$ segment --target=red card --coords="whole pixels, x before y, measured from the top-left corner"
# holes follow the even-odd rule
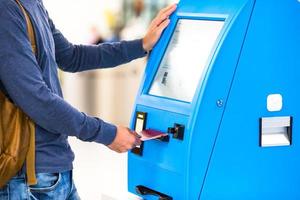
[[[162,132],[151,129],[147,129],[142,131],[138,134],[142,137],[141,138],[140,137],[141,141],[145,141],[159,138],[163,136],[167,136],[167,134]]]

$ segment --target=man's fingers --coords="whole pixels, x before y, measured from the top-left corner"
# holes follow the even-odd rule
[[[137,133],[135,131],[131,131],[132,134],[134,135],[135,139],[133,146],[133,148],[137,146],[140,146],[141,144],[141,139],[140,141],[141,136]]]
[[[169,17],[176,9],[177,5],[176,4],[172,4],[174,5],[171,5],[162,10],[153,21],[153,25],[152,23],[151,26],[157,27],[168,18],[169,18]]]
[[[140,146],[142,142],[141,142],[140,138],[136,138],[135,145],[136,146]]]
[[[169,5],[171,6],[167,7],[168,9],[163,13],[168,16],[169,16],[176,10],[177,6],[177,4],[172,4],[174,5]]]
[[[172,4],[162,9],[160,9],[162,10],[158,13],[161,14],[168,12],[170,10],[174,9],[174,6],[176,9],[177,5],[178,4]]]
[[[129,146],[126,146],[127,151],[132,149],[136,147],[141,145],[141,142],[139,138],[135,138],[135,141],[133,143],[129,144],[127,145]]]
[[[139,138],[142,137],[135,131],[131,130],[130,132],[135,136]]]
[[[157,30],[156,30],[159,35],[161,35],[164,29],[169,25],[170,21],[168,18],[167,20],[166,20],[162,23],[160,24]]]
[[[131,144],[129,148],[127,149],[129,150],[136,147],[136,146],[140,146],[141,142],[140,140],[141,136],[136,132],[132,130],[128,129],[128,130],[132,135],[134,137],[130,137],[132,138],[130,142]]]

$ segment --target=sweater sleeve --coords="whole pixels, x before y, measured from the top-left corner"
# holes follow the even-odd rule
[[[142,39],[136,39],[138,40],[105,43],[97,45],[75,45],[69,42],[58,29],[56,29],[51,19],[49,17],[49,23],[52,31],[55,44],[56,60],[60,68],[65,71],[70,72],[77,72],[95,69],[113,67],[129,62],[135,59],[143,57],[147,54],[143,48],[142,43]]]
[[[0,79],[7,93],[16,105],[22,109],[35,123],[54,134],[64,134],[70,136],[75,136],[80,139],[86,141],[93,141],[107,145],[113,141],[116,135],[116,127],[97,118],[91,117],[79,111],[67,103],[59,96],[52,92],[43,79],[41,70],[32,51],[30,42],[27,35],[25,18],[23,14],[16,5],[11,5],[1,11],[0,16]]]

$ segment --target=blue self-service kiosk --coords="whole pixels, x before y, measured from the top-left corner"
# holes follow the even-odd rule
[[[178,200],[251,200],[255,199],[290,200],[300,199],[300,94],[300,2],[296,0],[182,0],[179,4],[176,12],[171,18],[171,23],[150,56],[143,81],[137,97],[131,127],[138,132],[149,129],[169,134],[155,140],[146,141],[138,148],[129,153],[128,182],[129,191],[138,195],[145,199]]]

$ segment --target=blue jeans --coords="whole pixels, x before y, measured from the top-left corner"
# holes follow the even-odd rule
[[[27,185],[25,175],[15,176],[17,177],[12,178],[9,182],[4,188],[0,189],[0,200],[80,200],[72,178],[72,170],[67,172],[59,173],[37,173],[37,179],[38,183],[36,185],[30,186]]]

